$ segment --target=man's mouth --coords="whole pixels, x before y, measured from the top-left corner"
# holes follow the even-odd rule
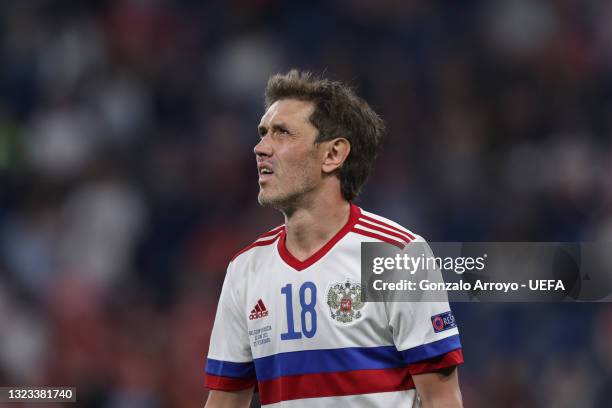
[[[274,173],[274,172],[270,166],[263,164],[259,164],[258,167],[259,180],[260,182],[265,181],[270,178],[271,178]]]

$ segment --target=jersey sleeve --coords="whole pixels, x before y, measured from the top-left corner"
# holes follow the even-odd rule
[[[255,371],[250,346],[247,325],[243,310],[238,300],[243,298],[244,287],[236,278],[236,271],[232,263],[230,263],[223,285],[212,332],[205,373],[205,386],[211,390],[234,391],[246,389],[256,385]]]
[[[429,294],[425,291],[420,299],[412,302],[392,301],[386,301],[386,309],[395,347],[399,351],[411,374],[418,374],[436,371],[446,368],[456,366],[463,363],[463,355],[457,325],[447,300],[440,298],[440,292],[436,293],[432,299],[428,299]],[[428,271],[420,271],[416,273],[427,273],[427,279],[442,281],[441,272],[437,269]],[[426,242],[420,238],[418,244],[426,252],[427,256],[434,256]]]

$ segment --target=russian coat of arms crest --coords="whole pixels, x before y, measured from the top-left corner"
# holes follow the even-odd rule
[[[344,282],[333,283],[329,288],[327,294],[327,303],[330,309],[331,317],[334,320],[341,323],[350,323],[361,318],[362,314],[361,310],[366,305],[361,299],[361,285],[348,280]]]

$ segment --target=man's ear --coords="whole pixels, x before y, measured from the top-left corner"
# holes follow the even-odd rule
[[[336,170],[341,167],[347,158],[350,152],[350,142],[345,138],[337,138],[324,143],[324,154],[322,166],[322,171],[327,174],[331,174]]]

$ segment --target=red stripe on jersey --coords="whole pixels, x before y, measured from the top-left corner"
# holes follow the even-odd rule
[[[372,238],[388,243],[402,249],[405,247],[405,243],[390,238],[382,235],[360,229],[357,227],[355,227],[350,231]]]
[[[438,371],[442,369],[459,365],[463,363],[464,359],[462,349],[457,349],[442,355],[421,362],[410,364],[408,367],[411,374],[413,375],[430,372]]]
[[[257,239],[260,239],[265,237],[274,235],[279,232],[284,228],[284,225],[280,225],[265,233],[259,236]]]
[[[206,374],[205,379],[205,387],[212,390],[229,391],[237,391],[247,389],[256,385],[256,377],[243,379],[241,378],[235,378],[229,377],[217,376],[210,374]]]
[[[406,231],[391,225],[385,222],[363,214],[362,213],[360,218],[361,218],[372,222],[378,224],[387,228],[403,234],[410,238],[410,240],[414,240],[415,238],[413,235]]]
[[[407,367],[401,368],[362,370],[309,374],[280,377],[258,383],[260,394],[260,400],[263,405],[277,403],[282,401],[309,398],[353,395],[358,394],[388,392],[404,390],[415,388]]]
[[[368,228],[376,230],[395,237],[398,238],[407,243],[408,243],[413,240],[407,236],[407,235],[399,233],[382,226],[367,222],[367,221],[360,219],[357,224],[360,225],[364,226]]]
[[[281,236],[285,228],[281,228],[280,230],[276,232],[277,235],[269,237],[271,238],[269,239],[254,242],[234,255],[231,260],[230,262],[237,258],[238,256],[247,251],[255,247],[269,245],[273,243],[277,240],[279,236]]]
[[[262,300],[260,299],[259,299],[257,304],[258,304],[259,308],[260,307],[262,311],[266,311],[267,310]]]
[[[259,304],[256,304],[255,309],[256,312],[261,312],[262,310]]]

